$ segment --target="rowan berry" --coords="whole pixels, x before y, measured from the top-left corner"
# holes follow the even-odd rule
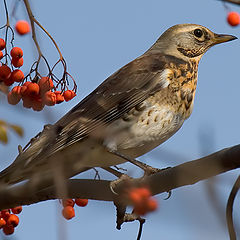
[[[14,233],[14,227],[11,225],[5,225],[3,228],[3,233],[6,235],[10,235]]]
[[[23,57],[23,50],[19,47],[13,47],[10,52],[11,57],[14,58],[19,58]]]
[[[27,90],[26,91],[29,96],[37,96],[39,93],[39,85],[36,83],[31,83],[27,85]]]
[[[18,68],[22,66],[23,64],[23,58],[22,57],[20,58],[12,58],[11,62],[14,67]]]
[[[23,105],[23,107],[27,108],[31,108],[33,104],[32,99],[29,97],[25,95],[25,96],[22,97]],[[22,89],[24,87],[23,85]]]
[[[11,90],[8,94],[7,99],[8,99],[8,103],[12,105],[14,105],[18,104],[21,99],[21,96],[19,95],[14,94]]]
[[[0,51],[0,59],[4,58],[3,57],[3,53],[4,52]]]
[[[134,188],[129,191],[129,193],[128,197],[133,204],[133,205],[137,205],[142,203],[144,201],[148,199],[151,195],[151,194],[148,188],[142,187],[140,188]]]
[[[64,98],[62,94],[61,95],[61,91],[55,91],[54,93],[56,96],[56,104],[59,104],[63,102],[64,100]]]
[[[76,96],[75,92],[71,90],[66,90],[63,94],[65,101],[67,102],[72,99],[72,98]]]
[[[7,220],[10,215],[10,213],[8,209],[5,209],[1,211],[1,217],[5,219],[3,220]]]
[[[227,16],[227,20],[229,24],[230,25],[232,26],[236,26],[240,24],[240,16],[238,12],[229,12]]]
[[[11,210],[13,214],[20,214],[22,211],[22,206],[18,206],[11,209]]]
[[[0,50],[2,50],[6,47],[6,43],[4,39],[0,38]]]
[[[54,106],[56,103],[56,96],[52,91],[48,91],[44,94],[43,98],[43,102],[48,106]]]
[[[21,93],[22,97],[24,97],[28,95],[27,90],[27,86],[32,82],[28,81],[24,83],[21,88]]]
[[[82,199],[79,198],[75,199],[76,206],[77,205],[81,207],[83,207],[87,206],[88,202],[88,199]]]
[[[14,82],[14,81],[11,77],[11,76],[8,78],[3,80],[4,84],[7,86],[11,86]]]
[[[143,198],[146,199],[150,197],[151,195],[151,193],[149,189],[145,187],[141,187],[143,188],[138,188],[139,195]]]
[[[32,98],[32,109],[35,111],[39,111],[43,110],[44,106],[42,99],[41,100],[40,96],[35,96],[37,97]]]
[[[143,204],[144,205],[138,205],[134,207],[133,212],[138,215],[142,215],[141,216],[146,214],[148,211],[147,207]]]
[[[3,226],[7,225],[6,224],[6,223],[5,219],[1,217],[0,220],[0,229],[4,227]]]
[[[158,207],[158,202],[155,200],[157,199],[151,198],[147,201],[147,204],[146,204],[148,212],[150,212],[155,211]]]
[[[63,208],[62,213],[63,217],[68,220],[73,219],[71,218],[75,217],[75,213],[74,208],[70,206],[67,206]]]
[[[130,201],[131,201],[133,205],[136,205],[141,204],[142,200],[142,198],[139,193],[139,192],[134,189],[133,189],[129,192],[128,197]]]
[[[15,26],[15,28],[18,34],[23,35],[24,35],[30,32],[30,26],[28,22],[24,20],[21,20],[17,21],[17,22]]]
[[[40,95],[42,95],[46,93],[46,92],[50,90],[54,87],[53,82],[51,79],[52,78],[46,77],[42,77],[39,81],[38,83],[40,88]]]
[[[24,73],[19,69],[14,70],[11,74],[10,79],[11,77],[13,81],[18,82],[19,82],[23,81],[24,77]]]
[[[15,86],[11,91],[13,94],[18,95],[21,97],[21,86]],[[13,207],[13,209],[14,209],[14,208]]]
[[[75,203],[73,199],[63,199],[62,202],[63,207],[69,206],[74,207]]]
[[[11,74],[11,70],[7,65],[4,65],[0,66],[0,79],[3,80],[9,78]]]
[[[10,214],[9,218],[7,220],[7,225],[13,225],[11,226],[16,227],[19,223],[19,217],[18,216],[14,214]]]

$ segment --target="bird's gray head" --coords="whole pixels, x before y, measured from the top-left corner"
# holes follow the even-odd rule
[[[200,25],[192,24],[179,24],[172,27],[165,31],[156,42],[148,51],[157,51],[176,56],[180,58],[193,58],[200,59],[205,52],[212,46],[221,43],[237,39],[235,36],[222,34],[218,34],[214,33],[207,28]]]

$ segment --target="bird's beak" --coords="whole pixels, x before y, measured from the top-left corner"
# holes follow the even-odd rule
[[[214,34],[214,38],[212,39],[213,43],[213,45],[225,42],[231,41],[237,39],[237,37],[232,35],[220,34]]]

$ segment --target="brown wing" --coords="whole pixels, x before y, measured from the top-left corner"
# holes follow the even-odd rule
[[[145,54],[129,63],[109,77],[90,94],[78,104],[54,125],[56,133],[56,137],[49,144],[43,152],[46,157],[83,139],[88,136],[92,132],[117,119],[134,107],[142,102],[151,95],[165,87],[168,80],[161,73],[168,67],[170,62],[173,62],[177,64],[183,64],[184,62],[172,56],[165,56],[158,54]]]
[[[59,151],[73,144],[82,140],[87,137],[93,132],[97,131],[106,125],[121,117],[131,109],[142,102],[151,95],[167,86],[168,81],[166,74],[162,74],[169,66],[172,61],[176,65],[186,63],[172,56],[165,56],[158,54],[145,54],[129,63],[108,78],[96,89],[78,104],[63,117],[51,127],[46,128],[34,142],[21,154],[15,160],[8,168],[1,172],[0,177],[0,181],[11,182],[16,182],[28,178],[28,173],[37,166],[45,164],[46,158]]]

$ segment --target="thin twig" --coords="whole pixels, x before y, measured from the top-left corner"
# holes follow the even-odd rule
[[[230,240],[236,240],[236,233],[234,228],[233,217],[232,212],[233,214],[233,207],[234,201],[238,192],[240,188],[240,176],[238,176],[237,180],[235,182],[228,199],[226,210],[226,216],[228,229]]]

